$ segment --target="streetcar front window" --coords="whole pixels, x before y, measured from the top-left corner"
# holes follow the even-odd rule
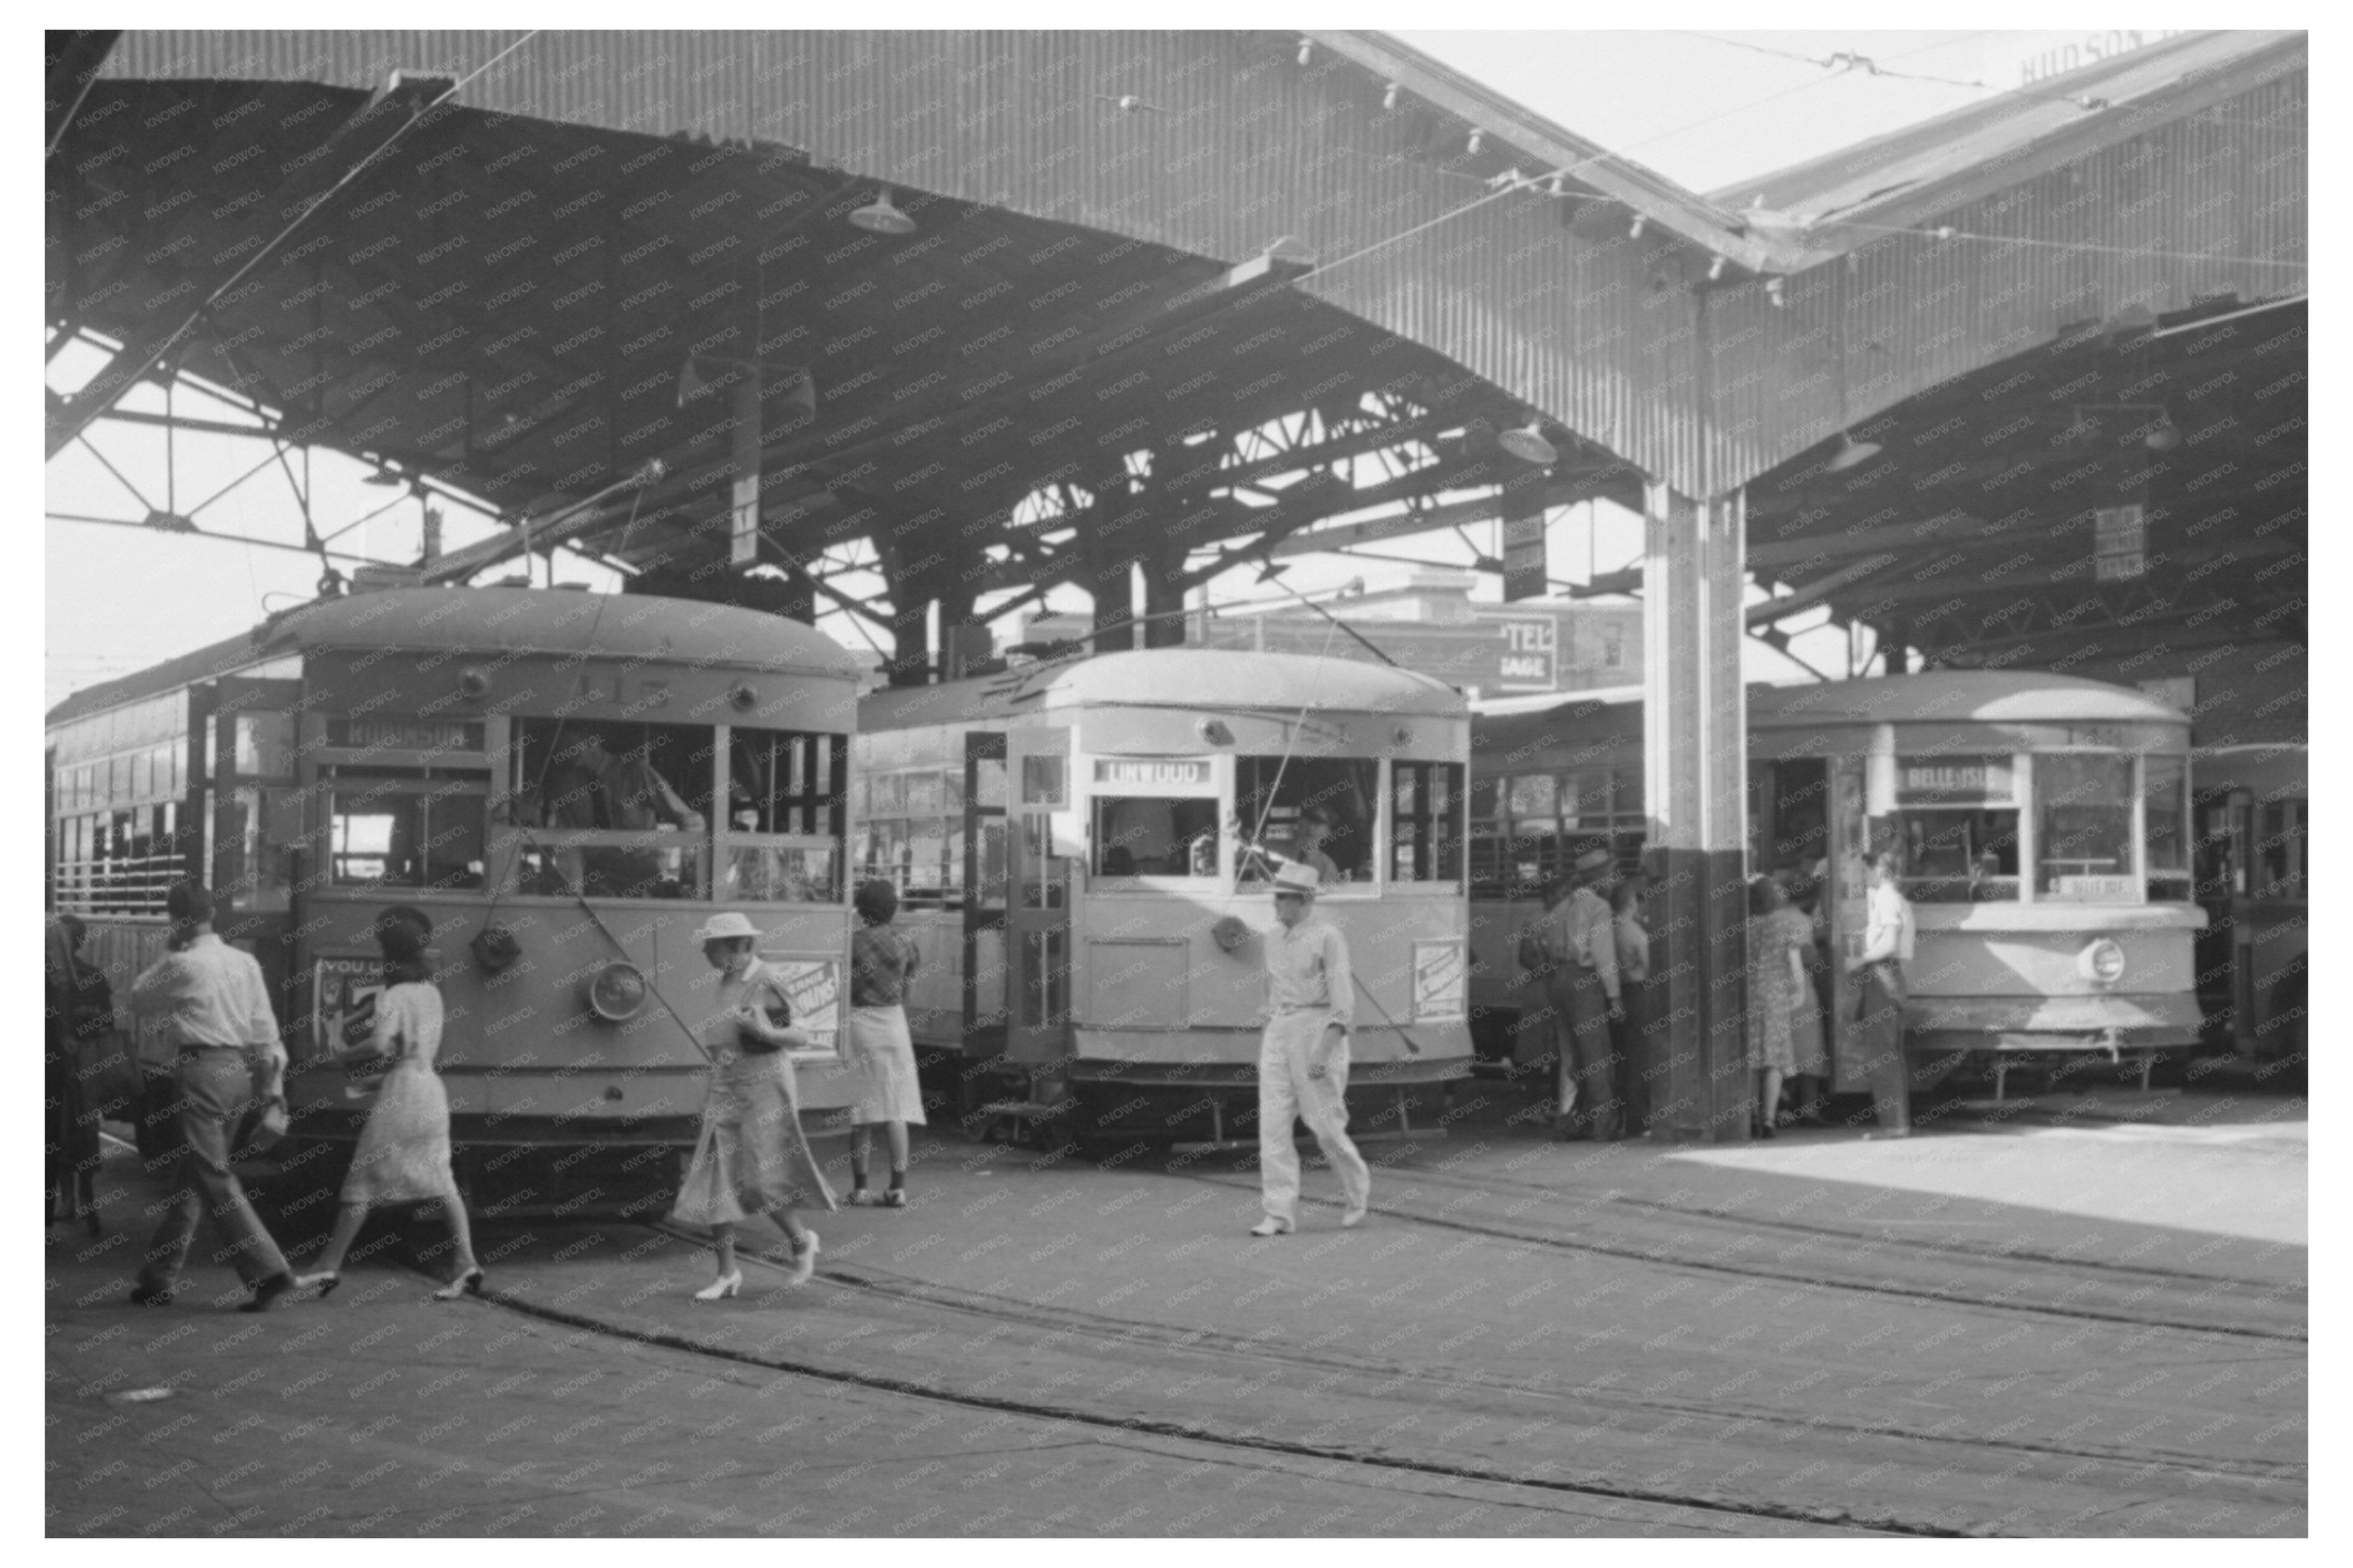
[[[514,721],[512,794],[512,819],[525,830],[522,892],[537,895],[694,899],[705,896],[712,795],[714,731],[706,726],[527,718]]]
[[[2076,753],[2043,753],[2033,758],[2038,867],[2036,889],[2039,896],[2063,900],[2131,900],[2137,897],[2133,826],[2133,760],[2126,756]]]
[[[1391,878],[1397,881],[1455,882],[1464,876],[1462,765],[1456,763],[1397,762],[1393,763],[1392,843]]]
[[[829,734],[737,728],[729,736],[727,851],[721,870],[719,896],[723,901],[836,902],[841,900],[840,869],[847,772],[846,737]]]
[[[430,776],[421,772],[343,769],[326,773],[330,837],[330,882],[336,886],[470,889],[482,886],[487,779],[480,776]]]
[[[1219,873],[1219,841],[1216,799],[1098,795],[1094,798],[1093,832],[1094,875],[1110,878],[1141,876],[1215,878]]]
[[[2021,897],[2020,847],[2021,819],[2013,760],[2007,756],[1932,755],[1897,758],[1894,821],[1903,852],[1902,890],[1915,902],[1950,903],[2015,900]]]
[[[1295,756],[1237,757],[1235,791],[1240,829],[1243,838],[1238,872],[1245,882],[1271,879],[1275,865],[1287,858],[1316,867],[1324,883],[1370,881],[1374,875],[1374,838],[1378,802],[1378,763],[1369,759],[1310,758]]]
[[[1106,878],[1147,877],[1215,878],[1220,874],[1219,790],[1212,763],[1205,757],[1105,756],[1092,759],[1087,772],[1092,795],[1092,874]]]
[[[2150,756],[2144,757],[2144,847],[2147,881],[2147,896],[2151,900],[2187,901],[2191,898],[2187,760],[2181,756]]]

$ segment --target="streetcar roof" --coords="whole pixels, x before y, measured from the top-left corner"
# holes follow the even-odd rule
[[[848,649],[807,625],[744,607],[651,596],[488,587],[391,589],[315,602],[270,618],[250,631],[74,694],[47,712],[50,725],[231,673],[266,660],[325,648],[462,649],[471,652],[559,655],[583,653],[843,680],[856,679],[859,670]]]
[[[2146,693],[2098,680],[2040,672],[1946,670],[1903,676],[1795,685],[1750,685],[1746,695],[1751,729],[1795,728],[1832,723],[2008,723],[2126,722],[2188,725],[2182,711]],[[1639,728],[1642,698],[1638,689],[1563,694],[1549,703],[1532,705],[1523,697],[1480,704],[1474,743],[1481,748],[1521,743],[1539,736],[1547,725],[1575,721]]]
[[[1067,662],[1033,665],[964,681],[876,690],[861,700],[860,730],[887,729],[983,718],[1018,718],[1046,710],[1103,706],[1169,708],[1212,712],[1238,710],[1343,711],[1461,718],[1469,707],[1460,691],[1430,676],[1360,660],[1284,653],[1187,647],[1115,652]]]

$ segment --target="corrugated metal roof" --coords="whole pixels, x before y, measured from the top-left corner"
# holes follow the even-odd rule
[[[1294,235],[1324,258],[1301,289],[1448,357],[1581,436],[1691,494],[1720,494],[1883,407],[2135,302],[2163,312],[2222,291],[2272,298],[2305,286],[2302,36],[2254,44],[2206,34],[2099,68],[2152,102],[2094,113],[2028,101],[1950,123],[1951,147],[1915,136],[1887,147],[1878,174],[1920,199],[1955,203],[1938,220],[1974,238],[1852,232],[1848,264],[1791,277],[1783,309],[1740,266],[1710,281],[1715,206],[1619,160],[1600,159],[1577,176],[1612,197],[1578,203],[1524,190],[1467,211],[1487,178],[1589,146],[1489,93],[1474,106],[1499,121],[1480,156],[1463,151],[1461,113],[1441,101],[1472,88],[1378,35],[1329,35],[1331,58],[1297,64],[1298,33],[543,34],[465,94],[491,111],[665,133],[760,138],[892,183],[1233,261]],[[286,77],[373,87],[390,65],[459,70],[486,59],[512,36],[461,33],[132,34],[114,51],[111,76]],[[1844,201],[1846,216],[1905,227],[1905,210],[1847,189],[1820,160],[1772,190]],[[1381,106],[1391,71],[1409,71],[1429,100]],[[1622,202],[1662,216],[1640,240],[1629,237]],[[1823,255],[1810,236],[1782,265]],[[1114,100],[1131,93],[1151,107],[1125,114]]]
[[[1883,224],[1905,224],[1998,188],[2018,185],[2035,175],[2304,68],[2307,37],[2298,31],[2197,32],[2151,44],[1763,176],[1746,179],[1715,192],[1715,200],[1729,208],[1746,208],[1754,200],[1779,217],[1829,226],[1786,238],[1810,250],[1842,250],[1870,235],[1834,228],[1843,221],[1868,218]]]

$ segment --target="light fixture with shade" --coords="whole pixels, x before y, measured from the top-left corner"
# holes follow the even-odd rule
[[[1401,84],[1394,81],[1386,84],[1382,100],[1382,108],[1386,110],[1394,110],[1397,107],[1401,90]]]
[[[1636,213],[1630,226],[1628,236],[1629,239],[1641,239],[1646,226],[1646,215]]]
[[[873,203],[856,209],[849,215],[849,221],[854,226],[871,232],[891,236],[903,236],[915,232],[917,226],[912,217],[892,204],[889,188],[883,187]]]
[[[1862,465],[1880,454],[1884,449],[1880,444],[1867,440],[1857,441],[1850,433],[1841,431],[1839,448],[1825,464],[1825,471],[1831,473],[1843,472]]]
[[[1302,67],[1308,66],[1312,61],[1314,45],[1311,39],[1303,38],[1300,43],[1296,57],[1297,64]]]
[[[1549,465],[1558,460],[1558,449],[1542,434],[1541,420],[1532,418],[1526,425],[1504,430],[1497,436],[1498,446],[1510,455],[1532,464]]]
[[[2145,448],[2154,453],[2168,452],[2179,447],[2184,438],[2181,430],[2171,421],[2168,410],[2163,405],[2145,404],[2090,405],[2073,405],[2067,435],[2070,439],[2090,439],[2098,434],[2099,421],[2094,416],[2112,414],[2155,415],[2154,419],[2135,428]]]
[[[1475,155],[1479,153],[1483,144],[1483,130],[1473,126],[1469,132],[1466,147],[1467,154]]]
[[[1709,281],[1716,281],[1722,278],[1727,267],[1727,258],[1718,253],[1712,258],[1706,275]]]

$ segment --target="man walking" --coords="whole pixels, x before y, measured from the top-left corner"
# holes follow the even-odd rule
[[[1571,873],[1572,891],[1547,911],[1541,924],[1542,945],[1550,962],[1545,990],[1561,1038],[1557,1068],[1556,1136],[1574,1139],[1580,1131],[1597,1141],[1613,1141],[1622,1135],[1620,1058],[1611,1037],[1611,1023],[1623,1019],[1614,915],[1604,891],[1613,879],[1614,857],[1606,847],[1593,845],[1577,855]]]
[[[1866,931],[1854,977],[1857,997],[1855,1043],[1874,1101],[1878,1137],[1905,1137],[1911,1131],[1908,1110],[1908,1075],[1904,1045],[1906,991],[1904,966],[1915,959],[1915,917],[1899,885],[1899,864],[1894,850],[1883,850],[1864,858],[1870,881]]]
[[[1278,925],[1265,939],[1269,1018],[1263,1033],[1258,1070],[1260,1159],[1264,1216],[1250,1234],[1264,1238],[1293,1231],[1301,1167],[1293,1138],[1293,1117],[1305,1121],[1325,1159],[1340,1178],[1346,1206],[1340,1224],[1353,1228],[1366,1217],[1369,1194],[1369,1169],[1345,1131],[1347,1114],[1345,1100],[1355,996],[1347,945],[1340,932],[1315,916],[1313,902],[1321,879],[1315,868],[1293,860],[1278,867],[1271,888]]]
[[[132,1302],[142,1305],[168,1305],[184,1268],[201,1209],[222,1236],[227,1258],[254,1294],[239,1310],[264,1311],[294,1283],[285,1259],[252,1209],[230,1164],[231,1144],[242,1118],[258,1103],[281,1098],[286,1056],[260,966],[253,957],[223,942],[213,930],[214,900],[207,889],[185,881],[168,889],[167,907],[176,947],[134,980],[131,1005],[139,1014],[163,1016],[177,1050],[175,1117],[181,1146],[175,1152],[169,1205],[148,1248]]]

